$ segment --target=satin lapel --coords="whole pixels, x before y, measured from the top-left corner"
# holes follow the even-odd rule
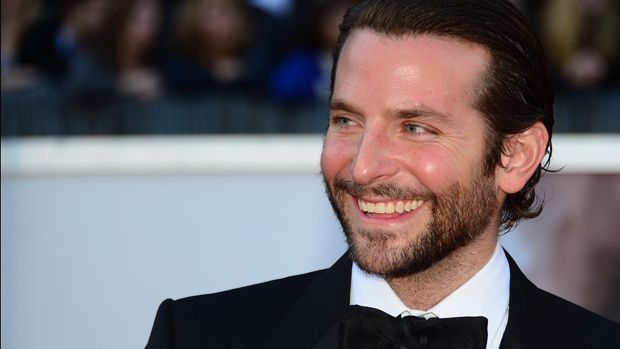
[[[312,282],[288,314],[269,340],[261,347],[266,348],[312,348],[320,342],[321,348],[337,347],[338,342],[336,326],[349,304],[350,290],[351,264],[347,253],[340,258],[334,265],[323,273]]]
[[[500,349],[525,349],[524,347],[519,344],[518,339],[513,336],[512,334],[507,331],[504,334],[504,335],[500,344]]]
[[[536,311],[535,300],[539,298],[537,295],[538,288],[527,279],[508,252],[504,251],[508,259],[510,270],[510,287],[509,316],[507,326],[500,345],[500,349],[516,349],[527,348],[527,342],[537,335],[536,333],[540,330],[539,326],[532,321],[533,315]]]

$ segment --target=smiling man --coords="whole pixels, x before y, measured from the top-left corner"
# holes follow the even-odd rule
[[[216,294],[162,303],[147,348],[620,348],[620,326],[539,289],[529,282],[498,243],[499,232],[514,227],[520,220],[538,216],[542,208],[533,190],[550,156],[553,97],[540,44],[521,14],[507,1],[441,0],[376,1],[364,1],[348,10],[340,29],[339,43],[335,51],[328,128],[325,135],[321,166],[329,199],[341,223],[349,245],[349,252],[329,269]]]

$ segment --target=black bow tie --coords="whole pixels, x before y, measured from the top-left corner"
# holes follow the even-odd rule
[[[470,349],[485,348],[487,339],[487,321],[486,317],[434,318],[426,320],[422,318],[411,316],[396,318],[377,309],[352,305],[341,321],[339,329],[341,348],[370,349],[390,349],[394,348],[405,349],[442,349],[447,348]]]

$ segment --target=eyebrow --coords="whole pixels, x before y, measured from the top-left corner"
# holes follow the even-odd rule
[[[360,115],[364,114],[359,110],[353,106],[341,100],[332,100],[330,104],[330,110],[335,111],[343,111],[348,112],[359,115]]]
[[[453,119],[449,115],[438,112],[424,105],[421,105],[410,108],[396,110],[392,114],[394,115],[399,119],[425,118],[432,118],[439,119],[443,121],[449,122]]]
[[[393,116],[398,119],[432,118],[440,119],[448,122],[452,120],[451,116],[435,111],[435,110],[424,105],[419,105],[417,106],[390,111],[388,114]],[[358,115],[364,115],[359,109],[344,101],[340,100],[333,100],[330,104],[330,110],[335,111],[343,111],[352,113]]]

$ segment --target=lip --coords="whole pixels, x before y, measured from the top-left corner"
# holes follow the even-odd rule
[[[381,214],[369,216],[359,207],[358,201],[358,197],[349,194],[349,197],[353,205],[356,209],[357,213],[360,218],[360,221],[364,224],[376,224],[385,226],[387,224],[397,224],[408,220],[412,218],[412,216],[416,215],[420,209],[425,206],[426,202],[417,208],[408,212],[404,213]],[[369,199],[364,201],[370,201]]]

